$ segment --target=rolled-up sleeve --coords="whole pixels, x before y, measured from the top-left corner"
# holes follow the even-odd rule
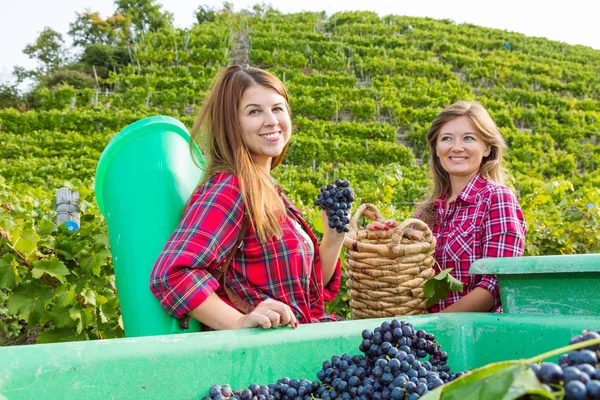
[[[499,186],[491,197],[488,216],[485,220],[483,227],[482,251],[481,258],[514,257],[523,256],[526,231],[523,214],[519,204],[515,196],[511,190],[505,187]],[[482,287],[489,291],[497,298],[499,297],[498,286],[496,277],[492,275],[483,275],[480,282],[477,286]]]
[[[193,201],[188,206],[181,221],[160,254],[152,271],[150,284],[152,292],[159,300],[167,313],[175,317],[180,317],[199,305],[219,287],[219,283],[214,279],[209,271],[221,264],[233,248],[243,221],[243,201],[236,178],[231,175],[221,180],[210,181],[198,189],[197,193],[192,197]]]

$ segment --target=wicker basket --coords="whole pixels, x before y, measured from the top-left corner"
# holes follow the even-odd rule
[[[414,315],[426,313],[425,300],[423,293],[423,286],[426,280],[435,275],[433,254],[435,246],[435,240],[428,226],[419,219],[408,219],[394,229],[380,230],[358,229],[358,220],[365,210],[370,209],[376,216],[376,221],[385,223],[384,217],[374,205],[366,203],[360,206],[351,219],[349,225],[350,230],[343,243],[346,248],[347,284],[353,319],[389,317],[400,315]]]

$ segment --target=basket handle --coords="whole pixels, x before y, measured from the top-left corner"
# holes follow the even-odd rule
[[[344,240],[344,247],[354,251],[375,253],[386,257],[390,256],[395,257],[414,252],[421,252],[427,249],[433,249],[435,245],[435,239],[432,235],[428,225],[419,219],[411,218],[404,221],[398,226],[392,230],[387,231],[366,229],[362,230],[358,230],[358,219],[368,209],[374,213],[376,217],[374,221],[385,223],[385,219],[379,210],[373,204],[363,203],[357,210],[351,219],[349,224],[350,232],[346,236]],[[404,237],[419,242],[422,248],[410,248],[399,245]],[[372,240],[384,239],[384,237],[392,241],[385,245],[366,242],[362,242],[363,239]]]
[[[358,208],[350,220],[349,224],[350,228],[354,230],[354,231],[358,231],[358,222],[359,218],[363,215],[365,210],[370,209],[368,210],[373,211],[376,216],[376,219],[370,218],[374,221],[385,223],[385,218],[377,208],[375,205],[368,203],[362,203]]]
[[[431,236],[431,232],[429,227],[426,223],[419,219],[413,218],[409,218],[401,223],[395,230],[402,233],[401,237],[404,236],[409,237],[407,238],[421,241],[426,239]]]

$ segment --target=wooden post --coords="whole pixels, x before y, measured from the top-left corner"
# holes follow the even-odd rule
[[[69,189],[64,187],[57,190],[56,197],[56,226],[64,222],[69,231],[74,231],[78,229],[80,224],[79,205],[79,195],[78,191],[72,191]]]

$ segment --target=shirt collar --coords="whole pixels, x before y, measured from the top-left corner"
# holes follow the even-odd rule
[[[476,201],[476,196],[480,189],[486,186],[487,182],[484,178],[481,177],[479,173],[474,176],[457,197],[461,198],[464,202],[473,203]]]
[[[479,173],[474,176],[458,195],[457,198],[459,198],[465,202],[470,203],[474,203],[476,200],[476,196],[480,189],[486,186],[487,182]],[[434,207],[440,207],[445,201],[447,196],[444,192],[434,203]]]

